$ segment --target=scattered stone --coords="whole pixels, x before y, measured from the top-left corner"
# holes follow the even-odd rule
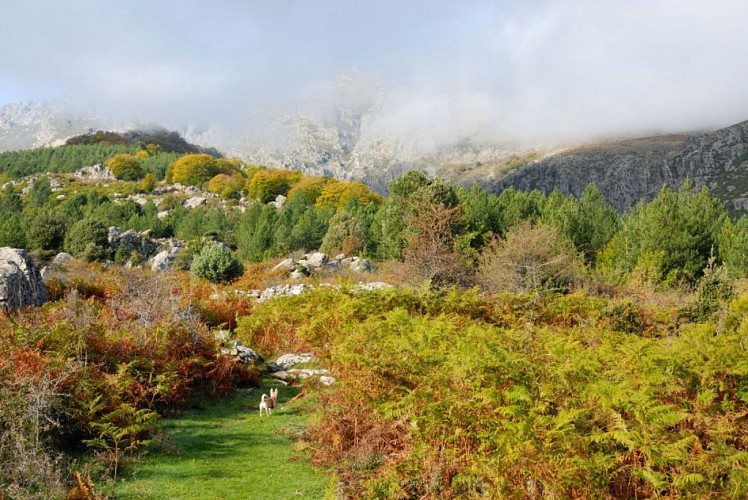
[[[379,290],[383,289],[394,288],[393,285],[383,282],[371,282],[369,283],[361,283],[357,284],[354,288],[358,290],[369,291]]]
[[[0,250],[0,306],[10,309],[34,305],[39,307],[47,301],[47,292],[45,284],[38,269],[34,264],[26,250],[3,247]]]
[[[270,202],[276,209],[280,210],[283,206],[287,199],[284,195],[278,195],[274,201]]]
[[[242,364],[260,364],[265,362],[264,357],[255,351],[247,347],[243,346],[239,340],[235,340],[230,349],[221,349],[221,354],[229,356],[233,356],[236,362]]]
[[[151,269],[155,271],[166,271],[170,270],[172,263],[176,257],[179,250],[179,248],[170,248],[172,249],[162,251],[157,254],[151,259],[150,264]]]
[[[295,261],[289,258],[284,260],[272,269],[275,271],[286,270],[289,272],[289,277],[293,279],[300,279],[315,274],[327,272],[334,272],[344,269],[362,273],[370,273],[374,271],[373,266],[369,260],[355,256],[356,257],[348,257],[344,254],[337,254],[332,261],[327,254],[320,252],[315,252],[306,255],[301,259]]]
[[[60,252],[52,259],[52,263],[55,264],[64,264],[70,261],[74,257],[70,254],[65,252]]]
[[[189,209],[193,209],[197,207],[206,203],[206,198],[201,196],[197,196],[190,198],[183,203],[183,206]]]
[[[307,267],[314,268],[318,269],[324,267],[329,261],[329,257],[327,254],[320,252],[314,252],[316,253],[309,254],[306,259]]]
[[[277,370],[287,370],[296,365],[302,363],[308,363],[317,361],[317,359],[312,353],[304,353],[298,354],[288,353],[281,356],[268,366],[272,371],[272,367],[277,367]]]
[[[157,213],[157,217],[160,219],[164,219],[168,217],[170,212],[167,210],[163,211],[161,211]]]
[[[346,258],[341,261],[341,265],[351,270],[358,272],[363,272],[370,273],[373,271],[373,267],[371,263],[368,259],[362,259],[359,257],[349,257],[351,258]]]
[[[62,194],[60,194],[56,196],[57,201],[58,200],[61,200],[65,199],[66,195]]]
[[[319,380],[322,385],[326,386],[330,386],[336,382],[336,380],[334,377],[326,375],[322,375],[324,376],[320,376]]]
[[[271,298],[281,296],[289,296],[298,295],[313,288],[309,285],[305,284],[297,284],[295,285],[280,285],[268,288],[263,291],[257,301],[262,302]]]
[[[136,195],[132,195],[128,196],[128,198],[136,203],[141,206],[143,206],[149,201],[142,194],[138,194]]]
[[[134,251],[139,253],[143,258],[148,259],[158,250],[161,244],[150,237],[150,232],[146,231],[139,233],[134,230],[130,230],[124,231],[120,228],[112,225],[109,229],[108,240],[109,244],[114,251],[117,251],[123,244],[128,255]]]
[[[116,179],[109,168],[101,164],[96,164],[96,165],[84,167],[75,172],[76,177],[86,180],[114,180]]]

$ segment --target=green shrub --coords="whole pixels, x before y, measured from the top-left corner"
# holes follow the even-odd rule
[[[82,257],[85,252],[87,260],[101,260],[103,253],[102,251],[108,246],[108,229],[103,223],[96,219],[90,218],[86,218],[75,223],[68,232],[65,238],[65,250],[75,256]]]
[[[234,257],[230,249],[220,244],[208,244],[194,258],[190,270],[192,275],[199,278],[205,278],[214,283],[230,281],[241,276],[244,270],[241,262]]]
[[[150,193],[155,187],[157,183],[157,177],[152,173],[147,173],[143,179],[140,185],[140,190],[146,193]]]
[[[66,230],[66,223],[63,215],[52,211],[42,210],[32,214],[30,224],[26,234],[26,242],[30,250],[40,251],[46,256],[50,256],[62,249],[65,238]]]

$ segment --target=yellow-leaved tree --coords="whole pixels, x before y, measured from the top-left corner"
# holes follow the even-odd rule
[[[167,182],[189,185],[200,187],[207,182],[219,172],[219,170],[216,159],[207,154],[189,154],[183,156],[170,165],[166,172],[166,178]]]

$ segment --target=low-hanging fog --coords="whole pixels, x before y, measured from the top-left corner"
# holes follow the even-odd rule
[[[73,113],[84,116],[106,116],[179,128],[187,126],[246,131],[271,142],[281,117],[300,112],[319,117],[336,108],[368,112],[365,128],[383,137],[409,141],[424,149],[461,137],[490,141],[553,142],[582,140],[608,136],[715,128],[748,119],[748,31],[744,27],[748,14],[747,0],[621,0],[387,1],[315,0],[243,1],[235,0],[160,2],[5,0],[0,4],[0,104],[46,100],[64,104]]]

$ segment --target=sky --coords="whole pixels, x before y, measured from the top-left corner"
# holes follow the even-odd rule
[[[485,139],[564,140],[715,128],[748,119],[748,0],[430,0],[269,0],[179,0],[82,1],[0,0],[0,104],[36,101],[64,102],[74,113],[145,121],[171,126],[261,127],[278,117],[297,112],[319,113],[334,107],[371,110],[367,126],[386,135],[437,142],[465,136]]]

